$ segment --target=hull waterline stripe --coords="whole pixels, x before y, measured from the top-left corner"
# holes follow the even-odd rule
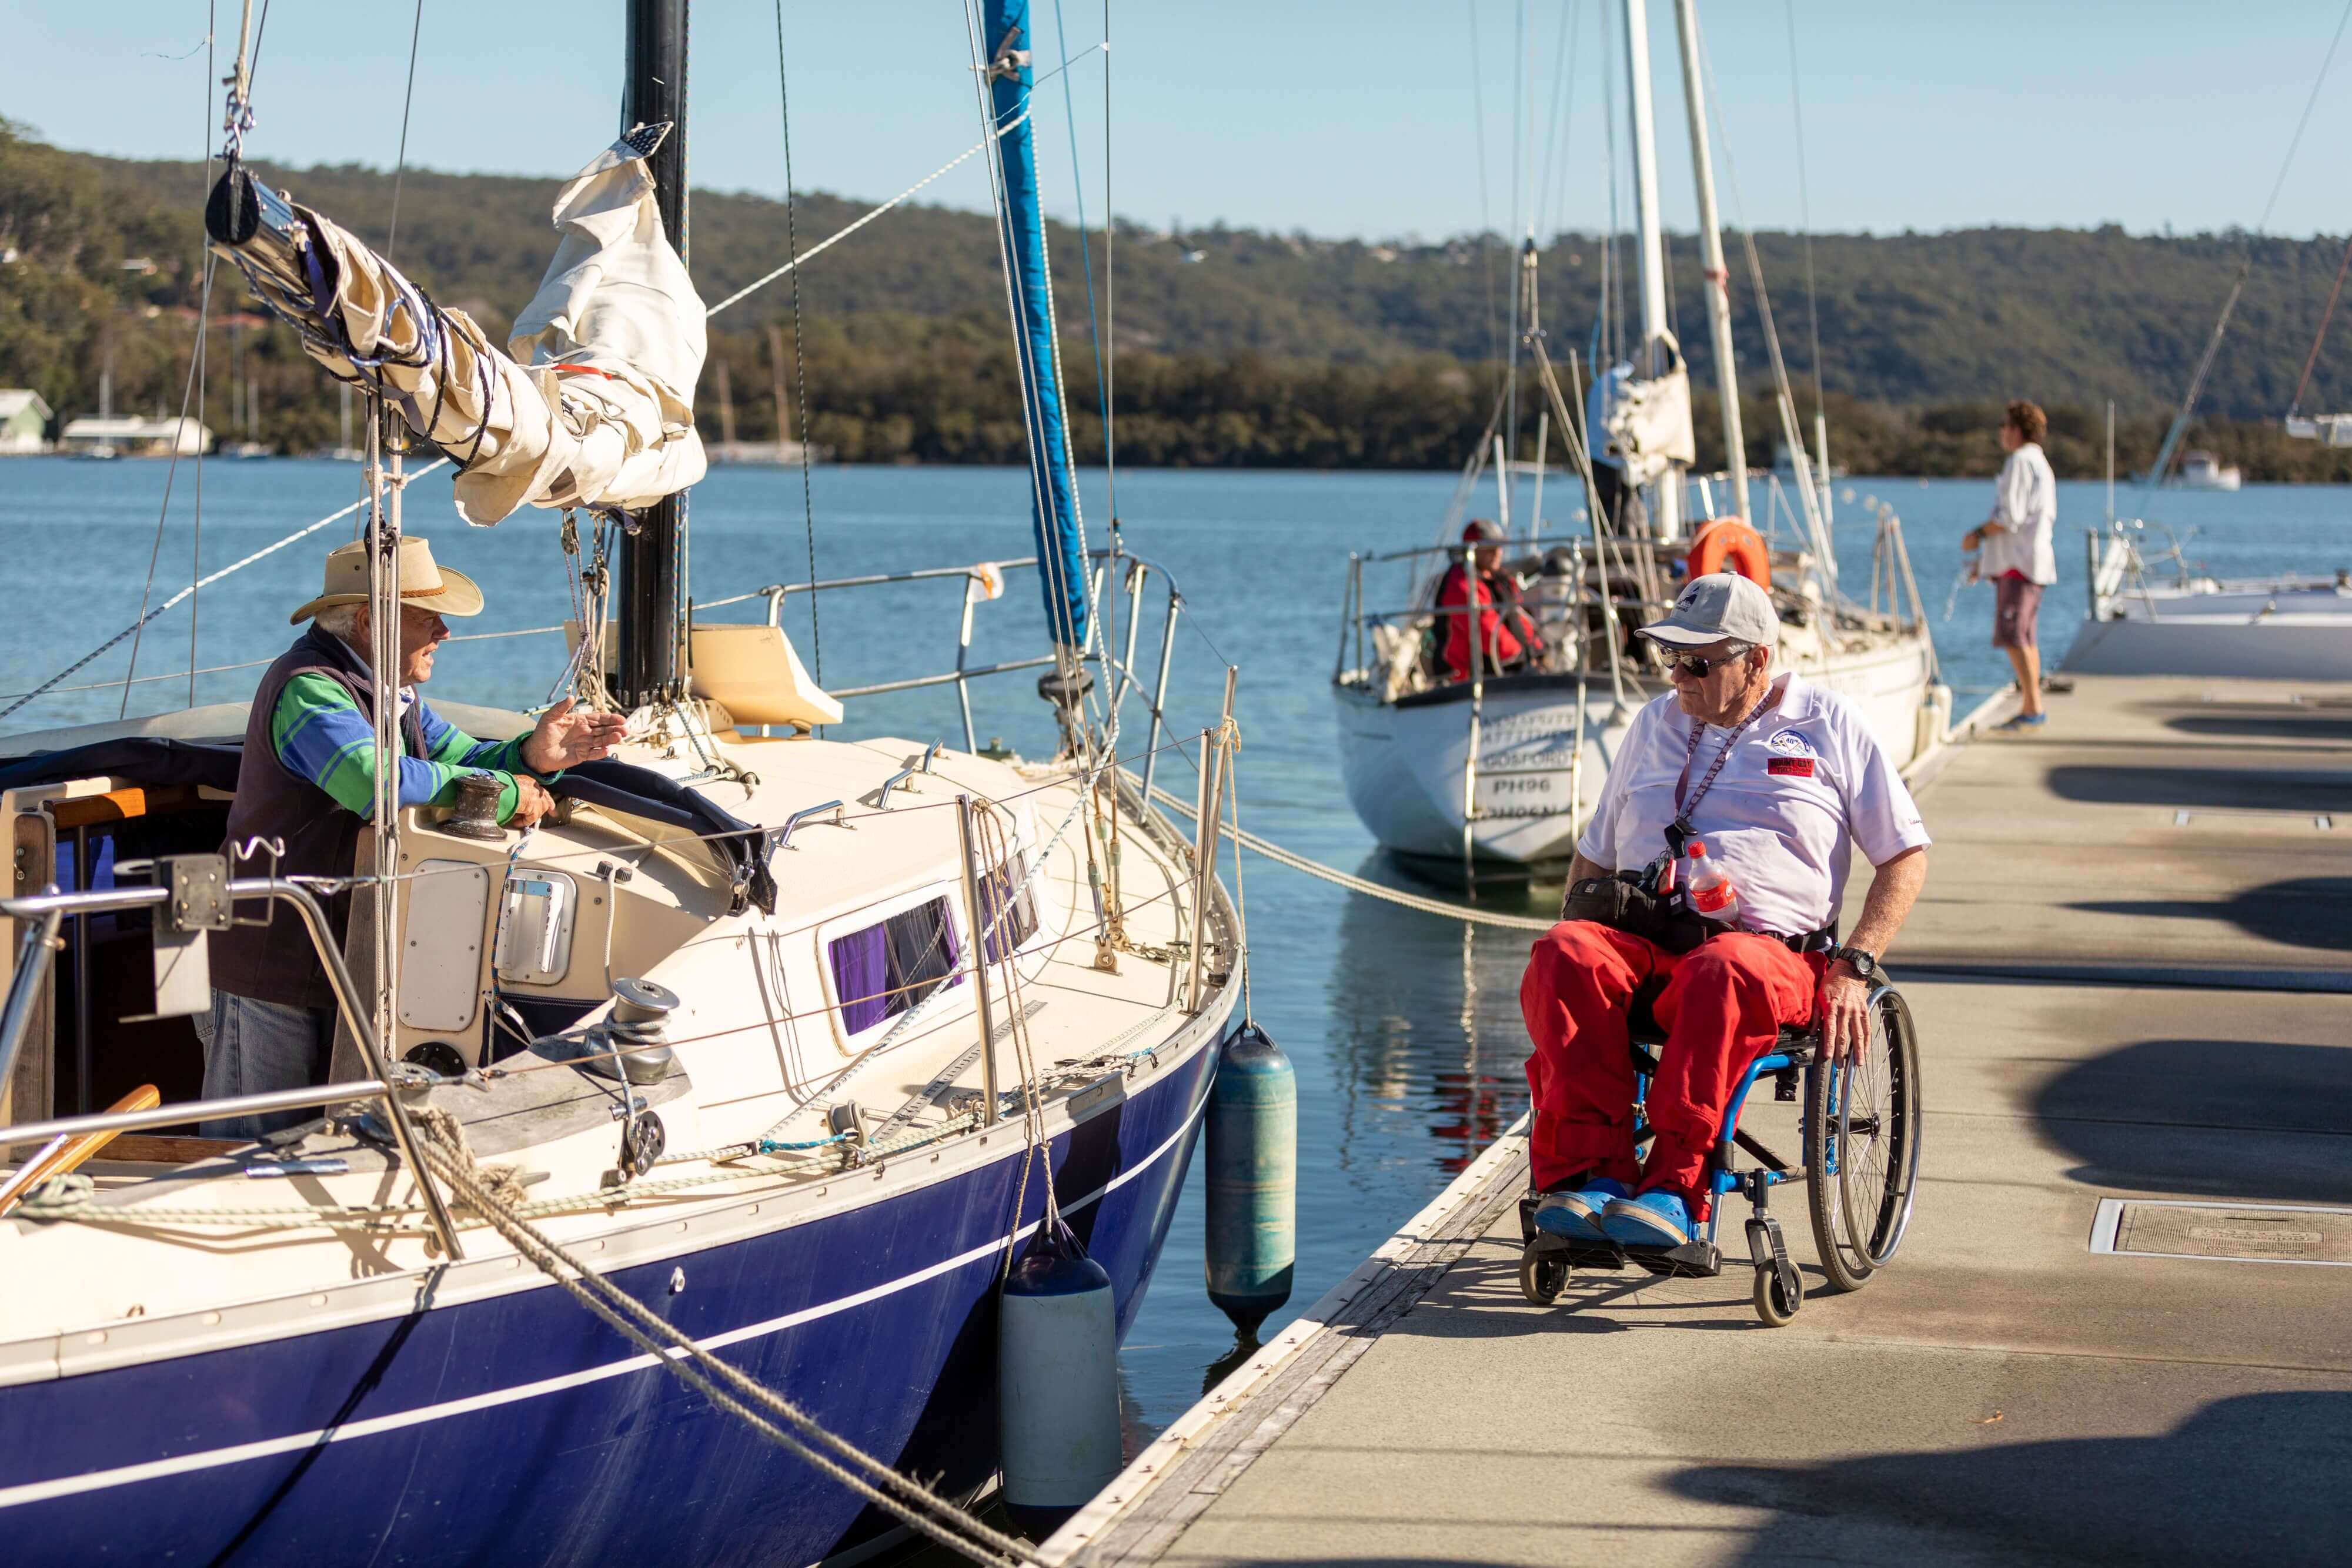
[[[316,1430],[84,1474],[0,1489],[1,1510],[352,1440],[518,1402],[655,1367],[655,1356],[640,1355],[524,1385]],[[765,1336],[878,1300],[976,1262],[1034,1233],[1034,1221],[1014,1232],[883,1284],[780,1317],[709,1336],[698,1343],[713,1350]],[[1062,1206],[1066,1214],[1097,1201],[1151,1168],[1192,1132],[1207,1103],[1206,1087],[1176,1130],[1147,1156],[1093,1192]]]

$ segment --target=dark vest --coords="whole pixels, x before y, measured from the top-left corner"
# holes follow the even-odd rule
[[[285,852],[275,867],[278,875],[350,876],[363,819],[337,804],[320,787],[289,770],[279,759],[270,738],[274,709],[286,685],[299,674],[325,674],[344,687],[373,723],[374,692],[368,667],[346,643],[314,625],[266,671],[253,700],[226,832],[231,848],[255,837],[283,841]],[[242,997],[299,1008],[331,1009],[334,998],[306,928],[297,912],[271,903],[268,925],[242,924],[260,920],[261,905],[239,904],[238,925],[212,936],[210,964],[215,988]],[[351,895],[347,891],[324,899],[334,939],[340,946],[348,929]],[[423,756],[423,730],[414,704],[401,727],[405,752]],[[265,852],[233,865],[236,877],[271,875],[270,856]]]

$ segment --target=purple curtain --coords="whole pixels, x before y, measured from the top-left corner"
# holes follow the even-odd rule
[[[955,973],[961,956],[960,943],[945,899],[934,899],[865,929],[829,942],[828,954],[846,1032],[853,1036],[919,1003],[943,984],[960,984],[962,977]]]
[[[1000,867],[981,879],[978,886],[984,932],[983,946],[987,961],[994,964],[1015,950],[1034,930],[1028,919],[1026,904],[1014,896],[1026,874],[1024,858],[1017,852]]]
[[[878,925],[831,941],[827,949],[846,1034],[854,1035],[878,1023],[895,1010],[889,1004],[896,999],[889,995],[888,945],[885,926]]]
[[[894,1014],[919,1003],[932,993],[957,968],[961,947],[946,901],[940,897],[891,917],[885,924],[888,940],[888,959],[893,994],[888,1010]]]

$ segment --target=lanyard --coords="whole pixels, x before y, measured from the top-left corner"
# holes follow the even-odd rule
[[[1675,786],[1676,822],[1685,839],[1691,832],[1690,817],[1706,795],[1745,730],[1773,705],[1773,695],[1769,691],[1731,730],[1694,792],[1685,799],[1689,788],[1690,775],[1705,725],[1695,720],[1690,735],[1685,761]]]

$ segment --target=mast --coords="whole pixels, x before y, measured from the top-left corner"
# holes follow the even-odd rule
[[[617,698],[625,708],[683,694],[681,603],[683,597],[681,538],[687,522],[687,497],[679,491],[637,515],[638,532],[624,535],[620,550]],[[646,162],[656,180],[659,214],[682,263],[688,259],[688,0],[626,0],[627,64],[620,129],[668,122],[673,129]]]
[[[1731,330],[1727,267],[1723,252],[1706,116],[1706,92],[1695,0],[1675,0],[1697,204],[1706,295],[1719,392],[1734,515],[1752,522],[1746,469],[1744,435]]]
[[[1633,146],[1643,341],[1641,352],[1633,358],[1637,376],[1660,375],[1669,367],[1658,346],[1668,331],[1648,46],[1646,0],[1622,0],[1629,89],[1629,109]],[[1682,533],[1681,494],[1677,477],[1670,469],[1654,487],[1655,500],[1650,510],[1654,538],[1674,538]]]
[[[1034,528],[1045,612],[1063,686],[1042,683],[1040,689],[1067,708],[1082,688],[1080,659],[1090,634],[1086,565],[1066,437],[1045,239],[1040,208],[1035,154],[1028,110],[1033,78],[1028,0],[983,0],[980,47],[986,52],[989,131],[994,142],[1001,243],[1024,396]]]

